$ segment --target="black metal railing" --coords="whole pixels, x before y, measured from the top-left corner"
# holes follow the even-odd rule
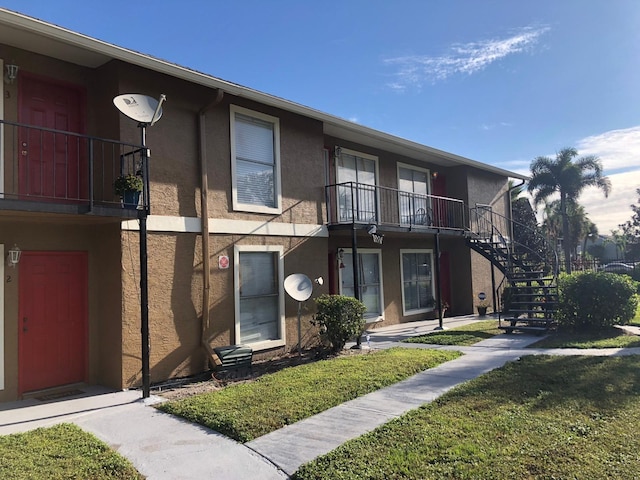
[[[467,221],[466,208],[462,200],[430,195],[414,193],[386,187],[352,182],[347,182],[325,186],[327,215],[328,225],[360,223],[364,224],[371,223],[382,225],[413,228],[418,227],[454,230],[464,230],[468,228]]]
[[[120,196],[114,192],[114,181],[121,175],[140,175],[143,179],[143,189],[133,209],[149,209],[149,194],[147,155],[142,146],[59,130],[0,120],[0,130],[4,145],[1,164],[5,182],[0,182],[0,208],[29,209],[38,210],[28,206],[38,202],[41,206],[54,204],[81,207],[76,210],[84,213],[93,212],[97,209],[109,214],[109,209],[122,209]],[[6,205],[11,202],[12,208]]]

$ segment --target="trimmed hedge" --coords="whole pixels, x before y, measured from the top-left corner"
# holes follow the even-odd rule
[[[559,280],[560,303],[557,317],[560,327],[571,330],[599,329],[617,324],[626,324],[634,317],[637,305],[637,283],[628,276],[602,272],[579,272],[568,275],[562,275]]]
[[[361,334],[365,324],[364,315],[366,308],[364,304],[355,298],[341,295],[330,295],[324,294],[316,299],[317,311],[313,318],[312,323],[320,328],[320,332],[328,339],[334,352],[340,351],[351,337]]]

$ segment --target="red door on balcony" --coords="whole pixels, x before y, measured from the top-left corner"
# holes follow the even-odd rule
[[[87,364],[87,256],[85,252],[23,252],[19,265],[19,393],[86,381]]]
[[[75,136],[24,127],[20,128],[18,153],[19,171],[19,193],[21,198],[34,197],[44,201],[57,201],[61,199],[80,200],[87,198],[88,182],[85,140]],[[53,82],[37,77],[25,74],[19,78],[19,122],[31,126],[83,134],[84,93],[80,88]]]

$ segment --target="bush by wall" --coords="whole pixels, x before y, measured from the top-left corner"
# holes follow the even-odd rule
[[[557,317],[560,327],[572,330],[597,329],[618,324],[626,324],[634,317],[637,305],[637,284],[629,276],[600,272],[580,272],[569,275],[562,275],[559,280],[560,303]]]
[[[365,325],[364,316],[366,308],[363,303],[354,298],[341,295],[327,295],[325,294],[315,299],[317,311],[313,318],[312,323],[320,328],[321,334],[326,336],[331,345],[332,351],[337,352],[341,350],[350,338],[361,333]]]

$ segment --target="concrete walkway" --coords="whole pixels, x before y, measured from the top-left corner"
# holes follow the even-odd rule
[[[535,354],[584,355],[621,355],[640,354],[640,348],[579,350],[571,349],[538,350],[524,348],[542,338],[537,336],[513,334],[493,337],[469,347],[453,347],[403,343],[406,348],[428,348],[463,351],[464,356],[418,374],[404,381],[343,404],[243,445],[213,431],[161,412],[150,406],[154,398],[143,402],[138,391],[110,392],[98,387],[83,388],[85,396],[64,401],[45,403],[34,400],[0,404],[0,435],[29,430],[62,422],[71,422],[94,434],[130,460],[147,479],[188,479],[201,478],[246,479],[284,479],[293,473],[303,464],[332,450],[346,441],[359,436],[398,416],[433,400],[454,387],[522,356]],[[376,349],[391,348],[405,338],[430,332],[438,325],[436,321],[425,321],[374,329],[369,332],[369,341],[364,340],[363,345]],[[445,327],[458,326],[478,320],[477,316],[445,318]]]

